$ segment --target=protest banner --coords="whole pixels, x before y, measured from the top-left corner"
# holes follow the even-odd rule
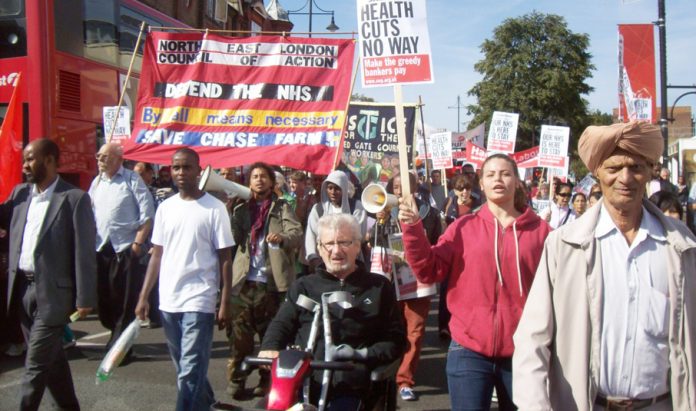
[[[357,0],[357,9],[360,57],[363,87],[372,87],[396,84],[433,83],[431,52],[427,25],[426,0],[397,1],[393,0]]]
[[[237,166],[259,161],[325,174],[331,172],[340,143],[350,91],[354,47],[353,40],[285,37],[275,36],[231,37],[202,33],[172,33],[154,32],[149,34],[145,44],[134,130],[125,147],[125,158],[163,164],[169,163],[173,153],[182,146],[189,146],[199,153],[202,164],[217,167]]]
[[[487,157],[487,151],[482,147],[476,145],[471,142],[467,142],[466,157],[468,162],[474,164],[477,169],[480,168]]]
[[[538,167],[557,168],[561,168],[565,167],[565,161],[568,151],[570,128],[562,126],[556,126],[542,125],[541,130],[539,150],[539,158]]]
[[[111,136],[110,142],[121,144],[130,137],[131,132],[130,121],[130,109],[126,106],[119,107],[117,106],[103,106],[103,114],[104,136]],[[116,117],[118,113],[118,119]]]
[[[487,150],[492,152],[513,153],[515,148],[516,136],[518,124],[519,114],[494,111],[491,122],[491,126],[488,133]]]
[[[540,146],[536,146],[529,149],[521,151],[522,152],[512,153],[510,156],[515,162],[519,168],[530,168],[537,167],[540,150]]]
[[[379,182],[385,184],[393,176],[400,174],[398,140],[396,124],[395,106],[388,104],[351,102],[348,109],[347,124],[346,131],[343,142],[343,154],[342,159],[344,163],[358,179],[363,187],[373,182]],[[406,123],[406,142],[409,160],[411,159],[416,112],[416,105],[408,105],[404,107]],[[409,162],[409,168],[413,167]]]
[[[515,162],[519,168],[528,168],[537,167],[539,151],[539,146],[537,146],[515,153],[508,154]],[[482,164],[489,155],[494,153],[488,151],[482,147],[476,145],[471,142],[467,142],[467,161],[473,164],[478,168],[480,168]]]
[[[623,121],[639,120],[651,122],[656,122],[656,81],[654,39],[654,24],[619,24],[618,28],[619,34],[618,57],[619,63],[619,118]]]
[[[467,142],[471,141],[475,145],[483,147],[484,143],[485,129],[485,123],[482,123],[474,128],[461,133],[452,133],[452,143],[453,159],[466,159],[466,150]]]

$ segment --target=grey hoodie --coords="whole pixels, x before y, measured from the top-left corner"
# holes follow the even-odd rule
[[[320,258],[317,249],[318,220],[319,216],[318,207],[322,207],[323,211],[322,215],[330,214],[335,212],[335,208],[332,206],[327,193],[327,186],[329,182],[334,184],[340,187],[342,191],[342,201],[341,208],[343,213],[352,214],[358,221],[360,225],[362,237],[364,238],[367,230],[367,222],[366,213],[360,201],[356,200],[353,212],[351,213],[349,202],[349,181],[347,176],[343,171],[335,170],[329,174],[322,184],[320,194],[321,202],[314,205],[309,215],[305,239],[306,260],[309,261],[313,258]],[[358,259],[363,259],[360,255]]]

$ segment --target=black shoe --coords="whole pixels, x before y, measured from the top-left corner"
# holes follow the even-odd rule
[[[270,374],[267,372],[261,372],[260,377],[258,385],[254,388],[253,392],[253,396],[258,397],[262,397],[266,395],[269,389],[270,383]]]
[[[229,382],[226,389],[226,393],[233,397],[236,400],[241,400],[245,399],[246,395],[245,390],[245,380],[234,380]]]

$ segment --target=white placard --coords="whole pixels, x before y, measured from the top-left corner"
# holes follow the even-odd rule
[[[502,112],[495,111],[493,114],[487,140],[487,150],[491,152],[514,153],[519,116],[519,114]]]
[[[121,106],[119,111],[117,106],[103,106],[103,121],[105,138],[110,139],[109,142],[120,143],[124,140],[130,138],[131,131],[130,122],[130,109],[126,106]],[[115,118],[118,110],[118,119]]]
[[[433,169],[447,169],[453,167],[452,150],[452,132],[445,132],[441,133],[434,133],[429,136],[429,151],[432,162]]]
[[[542,125],[541,130],[539,153],[539,167],[556,168],[562,168],[566,167],[565,161],[568,151],[570,127]]]
[[[359,33],[358,45],[361,61],[363,87],[374,87],[397,84],[420,83],[433,83],[431,48],[430,48],[425,0],[400,1],[396,0],[357,0],[358,35]]]

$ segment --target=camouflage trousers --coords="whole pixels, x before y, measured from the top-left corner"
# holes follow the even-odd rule
[[[267,328],[285,297],[285,293],[268,291],[265,283],[246,281],[238,295],[231,297],[230,304],[230,323],[226,329],[229,344],[230,354],[227,366],[227,381],[240,381],[246,379],[247,374],[241,371],[241,365],[244,358],[254,353],[254,338],[256,334],[261,342]]]

